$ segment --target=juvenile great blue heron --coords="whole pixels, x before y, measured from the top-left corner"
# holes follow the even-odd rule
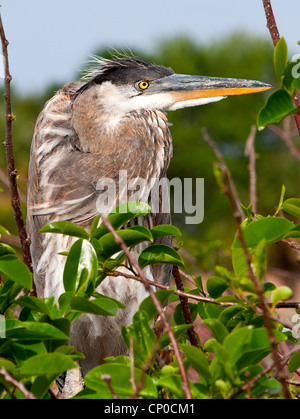
[[[37,233],[41,227],[51,221],[68,220],[88,229],[98,212],[96,203],[101,191],[97,189],[97,182],[102,178],[118,179],[120,169],[126,171],[128,182],[138,177],[147,180],[165,177],[172,153],[172,142],[165,111],[201,105],[220,100],[227,96],[245,94],[267,90],[272,86],[256,81],[216,78],[176,74],[172,69],[156,65],[139,57],[123,57],[109,60],[99,59],[97,68],[88,82],[74,82],[66,85],[49,100],[37,120],[31,151],[29,172],[28,211],[28,230],[32,241],[31,249],[35,282],[39,297],[59,296],[63,291],[62,276],[65,258],[57,254],[70,248],[73,239],[59,235]],[[72,330],[72,341],[76,348],[84,353],[86,358],[81,364],[83,374],[102,361],[104,357],[126,353],[120,334],[120,325],[129,325],[133,315],[146,294],[143,284],[129,279],[108,277],[100,284],[99,291],[123,302],[126,307],[115,317],[85,315],[76,321]],[[147,270],[147,276],[165,283],[169,282],[170,270],[158,266],[155,271]],[[169,222],[168,214],[153,214],[143,220],[148,226]]]

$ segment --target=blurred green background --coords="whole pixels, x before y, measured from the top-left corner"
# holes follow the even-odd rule
[[[205,127],[210,136],[217,144],[227,162],[242,202],[247,207],[249,203],[249,182],[248,159],[244,154],[245,144],[252,125],[256,123],[256,115],[270,92],[257,94],[235,97],[201,107],[180,110],[168,113],[168,119],[173,125],[171,129],[174,146],[174,154],[168,172],[169,178],[205,178],[205,212],[204,221],[198,225],[185,225],[183,216],[175,215],[172,221],[183,230],[184,247],[190,256],[197,259],[200,267],[206,271],[226,257],[235,233],[235,224],[227,198],[221,194],[214,178],[212,166],[216,159],[214,153],[202,137],[201,128]],[[147,57],[157,63],[172,67],[178,73],[195,74],[212,76],[242,78],[258,80],[276,85],[273,67],[273,48],[269,39],[261,39],[247,33],[236,33],[221,40],[204,44],[199,44],[188,38],[181,37],[160,41]],[[264,215],[273,214],[279,200],[282,184],[287,188],[286,197],[299,197],[300,181],[299,162],[292,156],[282,140],[268,128],[256,134],[258,212]],[[60,86],[52,85],[41,95],[20,96],[13,88],[12,94],[13,111],[16,116],[13,126],[13,132],[16,166],[20,175],[19,183],[22,196],[26,196],[26,183],[31,141],[36,119],[44,104]],[[16,229],[10,204],[8,188],[5,182],[5,154],[4,147],[0,147],[0,186],[4,191],[0,195],[0,223],[15,234]],[[295,261],[290,259],[289,253],[281,248],[279,253],[276,248],[270,253],[275,266],[286,268],[288,264],[295,265]],[[1,119],[0,123],[1,143],[4,138],[4,100],[0,106]],[[107,57],[107,51],[99,50],[94,53]],[[133,54],[145,56],[146,55],[135,49]],[[23,202],[24,215],[27,207]]]

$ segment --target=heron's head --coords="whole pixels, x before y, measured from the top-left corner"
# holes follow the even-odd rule
[[[97,97],[103,108],[112,113],[125,114],[132,111],[142,109],[155,109],[166,111],[201,105],[217,101],[232,95],[240,95],[264,91],[270,89],[271,85],[257,81],[229,78],[224,78],[176,74],[172,69],[157,65],[141,58],[132,56],[108,60],[96,59],[97,66],[89,73],[90,79],[80,90],[79,94],[92,89],[94,97]]]

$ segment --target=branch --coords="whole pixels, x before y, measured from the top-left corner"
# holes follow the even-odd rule
[[[289,131],[286,126],[285,129],[283,129],[276,125],[269,125],[268,128],[282,139],[288,148],[290,152],[290,154],[300,162],[300,153],[294,144],[290,135]],[[289,122],[288,118],[283,121],[284,124],[286,122],[285,121]]]
[[[225,302],[217,301],[214,299],[197,295],[183,291],[174,289],[173,293],[176,295],[192,299],[206,303],[214,304],[223,307],[230,307],[240,304],[233,302]],[[105,272],[107,276],[123,277],[135,280],[139,282],[143,282],[140,277],[135,275],[129,274],[115,270],[115,271],[109,273]],[[278,309],[282,308],[286,309],[287,308],[300,309],[300,302],[280,302],[274,307]],[[147,279],[149,286],[154,286],[161,289],[170,290],[170,287],[151,280]],[[272,305],[270,303],[270,308]]]
[[[224,185],[223,193],[228,197],[236,223],[238,231],[237,236],[241,243],[248,267],[249,275],[252,281],[259,299],[261,309],[264,320],[264,324],[267,331],[271,347],[272,356],[278,372],[278,378],[281,384],[284,395],[286,399],[290,399],[291,397],[286,381],[286,375],[282,367],[277,350],[277,340],[273,332],[271,314],[265,298],[263,288],[259,280],[254,273],[252,258],[247,246],[243,232],[241,227],[242,221],[238,214],[237,208],[237,204],[234,199],[234,197],[230,188],[230,184],[227,171],[223,171]]]
[[[132,266],[136,271],[146,289],[149,293],[151,297],[155,307],[162,320],[163,324],[173,346],[174,350],[175,357],[176,357],[182,381],[183,390],[187,399],[192,399],[192,397],[186,373],[183,362],[181,358],[180,351],[174,334],[161,305],[152,287],[149,283],[142,269],[136,260],[132,255],[129,249],[126,245],[121,237],[117,233],[107,218],[102,217],[102,222],[105,227],[111,232],[115,240],[115,241],[124,252]]]
[[[269,30],[273,43],[273,44],[275,48],[277,44],[280,39],[280,36],[278,28],[276,21],[271,4],[271,0],[262,0],[265,11],[266,18],[267,22],[267,27]],[[299,135],[300,133],[300,114],[295,113],[294,115],[295,121],[298,129]],[[296,106],[299,106],[299,101],[296,95],[294,95],[293,100]]]
[[[280,242],[281,242],[288,245],[289,246],[293,249],[297,251],[300,251],[300,244],[299,244],[295,241],[291,239],[281,239]]]
[[[26,399],[36,399],[36,397],[29,391],[26,388],[23,384],[16,380],[8,373],[4,367],[3,366],[0,370],[0,375],[2,375],[6,381],[10,383],[16,388],[22,392]]]
[[[14,117],[12,111],[11,101],[10,84],[12,78],[10,74],[7,47],[9,43],[6,38],[2,21],[0,14],[0,34],[2,45],[2,49],[4,60],[5,88],[4,86],[5,112],[6,119],[5,128],[5,141],[3,144],[5,148],[8,174],[9,185],[12,207],[20,238],[24,261],[32,272],[30,249],[30,241],[28,238],[22,213],[17,183],[17,177],[18,173],[15,167],[14,155],[13,152],[12,129],[12,124]]]
[[[107,385],[112,394],[114,400],[115,399],[119,399],[118,395],[117,394],[112,386],[111,381],[111,376],[108,374],[105,374],[101,375],[101,378]]]
[[[256,184],[257,180],[256,175],[256,163],[255,142],[256,130],[256,126],[252,126],[250,134],[246,142],[245,152],[245,156],[249,157],[249,166],[250,184],[249,188],[250,192],[250,202],[252,205],[252,210],[255,215],[257,211],[257,201]]]
[[[192,326],[187,330],[187,334],[189,338],[191,345],[195,346],[199,348],[199,346],[192,320],[191,314],[188,303],[188,297],[181,295],[179,297],[181,304],[183,314],[185,321],[186,324],[191,324]],[[173,276],[178,290],[184,293],[184,289],[182,280],[177,266],[173,266]]]
[[[240,205],[240,201],[239,196],[229,170],[222,154],[213,140],[208,134],[205,128],[202,128],[201,133],[202,131],[203,138],[213,150],[215,154],[222,166],[223,170],[227,172],[227,177],[229,181],[231,190],[233,194],[235,200],[238,204],[236,207],[236,209],[240,218],[243,219],[243,213]]]

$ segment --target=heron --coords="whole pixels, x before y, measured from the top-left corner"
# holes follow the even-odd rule
[[[172,141],[166,112],[216,102],[229,96],[262,92],[272,87],[268,84],[259,81],[180,74],[176,74],[174,70],[135,56],[122,56],[109,59],[97,58],[87,80],[67,83],[47,103],[38,117],[31,147],[28,186],[28,215],[27,220],[28,232],[31,239],[31,251],[35,285],[38,297],[55,297],[56,302],[64,290],[62,278],[65,259],[59,253],[69,249],[74,239],[67,236],[50,234],[38,234],[41,227],[48,223],[61,220],[70,221],[88,230],[98,212],[97,201],[103,192],[97,188],[97,181],[104,178],[117,179],[120,171],[126,171],[128,182],[141,178],[147,180],[165,177],[172,155]],[[82,351],[86,358],[80,363],[83,376],[93,367],[103,362],[105,357],[128,353],[121,337],[120,328],[131,324],[132,317],[147,294],[144,285],[127,278],[107,277],[96,290],[120,301],[127,307],[114,317],[107,317],[84,314],[72,325],[71,340],[77,350]],[[147,267],[147,278],[169,285],[171,272],[169,266],[156,266],[155,269]],[[149,227],[172,221],[169,214],[158,212],[136,221]],[[145,202],[149,199],[150,187],[144,194]],[[122,191],[119,187],[117,201],[122,200]]]

